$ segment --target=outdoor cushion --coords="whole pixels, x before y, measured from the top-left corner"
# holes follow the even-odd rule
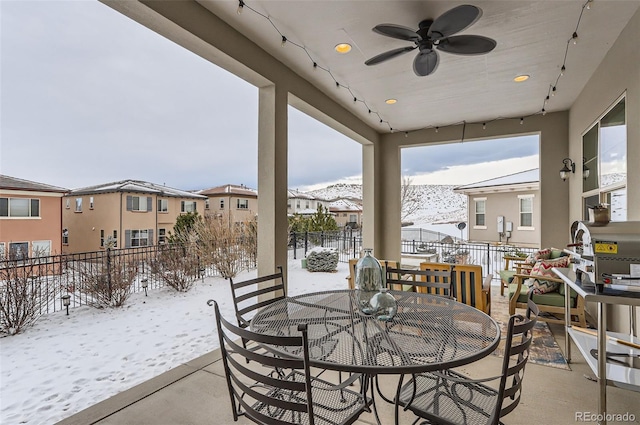
[[[515,270],[500,270],[499,273],[501,281],[506,283],[510,283],[513,281],[513,277],[516,272]]]
[[[538,260],[542,260],[542,259],[546,260],[550,258],[551,253],[551,249],[545,248],[546,249],[541,249],[529,254],[525,261],[528,264],[534,265]]]
[[[553,267],[558,267],[562,268],[568,266],[569,257],[561,257],[556,259],[538,260],[532,268],[531,275],[541,276],[554,278],[556,277],[552,270]],[[535,294],[542,294],[556,291],[560,287],[560,282],[549,281],[542,279],[534,278],[530,278],[525,281],[526,285],[533,290]]]
[[[553,248],[551,248],[551,251],[549,259],[556,259],[562,257],[569,255],[563,251],[564,250]]]
[[[533,300],[536,304],[549,306],[564,307],[564,295],[562,295],[558,291],[542,294],[533,294]],[[517,300],[518,303],[526,303],[528,299],[528,287],[522,284],[520,294]],[[517,288],[517,284],[513,283],[509,285],[509,298],[511,298]],[[575,307],[576,303],[576,298],[571,295],[571,307]]]

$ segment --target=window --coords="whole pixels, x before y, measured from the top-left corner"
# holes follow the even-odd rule
[[[237,209],[248,209],[248,200],[246,199],[237,199]]]
[[[475,210],[475,224],[474,228],[486,229],[486,223],[485,219],[486,209],[486,198],[474,198]]]
[[[158,212],[167,213],[168,211],[168,199],[158,199],[157,204],[158,202],[157,210]]]
[[[125,245],[126,248],[133,247],[138,247],[152,245],[153,241],[152,236],[153,232],[152,228],[147,230],[125,230],[125,237],[126,241]]]
[[[357,221],[357,215],[355,214],[351,214],[349,217],[349,222],[354,223],[358,222]]]
[[[39,241],[32,241],[32,255],[35,257],[43,257],[51,255],[51,241],[46,241],[43,240]]]
[[[158,244],[162,244],[166,243],[166,229],[162,228],[161,228],[159,229],[158,230]]]
[[[68,197],[66,200],[66,209],[70,209],[70,200]]]
[[[306,201],[306,207],[304,208],[309,209],[310,207],[310,202],[308,201]]]
[[[104,247],[105,245],[105,232],[102,228],[100,231],[100,247]]]
[[[196,207],[196,202],[194,201],[181,201],[181,212],[184,213],[196,212],[197,208]]]
[[[589,168],[589,175],[583,182],[583,191],[584,219],[588,219],[588,207],[600,204],[609,204],[612,221],[627,221],[627,189],[626,185],[627,175],[627,143],[626,110],[624,95],[620,100],[597,121],[583,136],[583,153],[584,167]]]
[[[127,195],[127,211],[136,211],[143,212],[152,211],[152,198],[150,197],[135,196]]]
[[[526,230],[533,229],[533,203],[534,195],[518,195],[519,201],[520,222],[518,230]]]
[[[40,199],[18,198],[0,198],[0,217],[18,217],[22,218],[35,217],[39,217]]]
[[[300,209],[300,202],[298,199],[296,202],[296,208],[299,209]]]
[[[209,199],[206,199],[205,202],[205,209],[208,210],[210,209],[210,203]]]
[[[5,244],[4,242],[0,242],[0,259],[4,259],[6,254],[5,253]]]
[[[82,212],[82,198],[76,198],[75,203],[76,204],[75,211],[78,212]]]
[[[62,234],[62,244],[64,245],[68,245],[69,241],[69,234],[68,229],[64,228]]]
[[[224,209],[225,207],[225,201],[224,199],[220,199],[220,209]]]
[[[116,248],[117,248],[118,244],[117,239],[117,230],[114,230],[113,233],[113,240],[112,238],[113,243],[113,247]]]
[[[91,196],[89,199],[89,203],[90,205],[89,204],[90,209],[94,209],[94,197]]]
[[[9,258],[16,260],[20,260],[28,258],[28,254],[29,244],[28,242],[19,242],[13,243],[9,243]]]

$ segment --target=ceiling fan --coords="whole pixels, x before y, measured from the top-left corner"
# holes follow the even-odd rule
[[[419,52],[413,63],[413,70],[417,76],[426,76],[432,74],[437,68],[439,61],[439,57],[436,49],[444,52],[463,55],[476,55],[488,53],[496,47],[496,41],[487,37],[475,35],[454,35],[475,23],[482,16],[482,9],[472,5],[460,5],[449,10],[434,20],[428,19],[421,21],[417,31],[403,26],[391,24],[381,24],[374,27],[373,31],[386,36],[402,40],[411,41],[415,45],[395,49],[376,55],[365,62],[366,65],[375,65],[418,48]]]

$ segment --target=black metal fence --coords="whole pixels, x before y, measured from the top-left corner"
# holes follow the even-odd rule
[[[527,254],[534,252],[537,248],[518,247],[510,245],[495,245],[488,243],[454,242],[449,243],[437,241],[413,240],[401,240],[401,254],[406,257],[413,256],[417,259],[424,259],[424,261],[483,265],[484,273],[495,274],[500,270],[504,269],[504,255],[519,253]],[[289,246],[292,251],[294,259],[305,258],[308,251],[315,247],[323,247],[334,248],[339,252],[339,262],[347,262],[352,258],[359,258],[362,248],[362,239],[360,231],[342,230],[333,232],[316,232],[290,233]]]
[[[190,270],[186,271],[192,279],[203,279],[207,277],[220,275],[215,266],[200,260],[193,250],[180,245],[158,245],[124,249],[108,249],[100,251],[15,259],[0,258],[0,294],[7,303],[8,285],[19,283],[26,287],[24,293],[35,294],[38,300],[36,308],[38,314],[46,314],[64,309],[62,295],[70,295],[70,307],[95,304],[96,286],[101,285],[109,295],[116,290],[125,273],[130,281],[124,289],[129,293],[141,292],[165,286],[165,281],[159,277],[159,273],[154,273],[152,268],[160,253],[183,257],[191,257],[187,263]],[[256,267],[255,255],[245,254],[240,259],[243,268],[250,269]]]

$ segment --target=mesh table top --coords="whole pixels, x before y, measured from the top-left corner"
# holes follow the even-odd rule
[[[384,322],[363,314],[358,310],[354,291],[342,290],[311,293],[279,300],[259,310],[251,321],[251,330],[258,333],[283,336],[300,335],[297,326],[304,323],[308,326],[311,365],[327,369],[374,374],[407,374],[446,369],[470,363],[486,356],[496,348],[500,339],[500,330],[494,319],[472,307],[455,301],[432,295],[410,292],[389,291],[395,298],[398,304],[398,312],[390,322]],[[300,356],[300,352],[287,352],[285,347],[270,347],[284,355]]]

